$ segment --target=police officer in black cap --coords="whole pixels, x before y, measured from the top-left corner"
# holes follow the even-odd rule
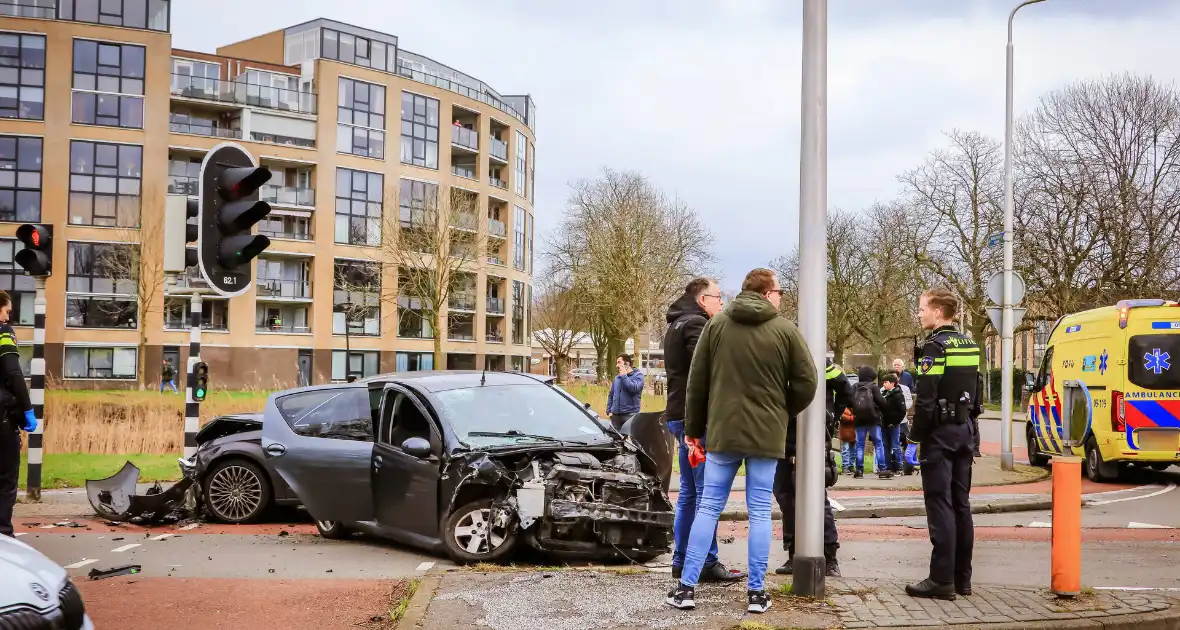
[[[786,458],[778,461],[773,487],[773,492],[782,514],[783,524],[783,545],[788,554],[786,562],[774,572],[780,575],[792,575],[793,571],[796,477],[795,473],[796,453],[796,417],[791,417],[788,422],[786,452]],[[828,415],[825,468],[826,474],[825,484],[828,488],[835,484],[838,473],[830,447],[833,430],[833,418],[839,418],[851,404],[852,385],[843,371],[828,358],[825,376],[825,404]],[[824,549],[827,577],[841,577],[837,558],[838,536],[833,511],[825,493],[824,536]]]
[[[979,346],[955,327],[953,322],[958,310],[958,299],[947,288],[928,290],[921,295],[918,316],[923,329],[930,334],[915,350],[915,363],[919,374],[913,422],[908,435],[908,440],[919,444],[919,457],[930,540],[933,546],[928,579],[905,587],[910,596],[950,600],[971,594],[971,568],[974,532],[969,499],[973,459],[975,425],[971,416],[981,412],[978,382]]]

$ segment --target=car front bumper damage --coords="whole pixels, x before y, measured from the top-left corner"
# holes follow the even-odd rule
[[[191,468],[181,459],[182,480],[165,489],[157,482],[143,494],[136,494],[140,470],[129,461],[113,476],[97,480],[87,480],[86,485],[88,500],[98,516],[117,522],[148,523],[179,520],[185,516],[185,510],[194,481]]]

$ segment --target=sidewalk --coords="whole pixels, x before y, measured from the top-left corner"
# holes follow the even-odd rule
[[[951,602],[915,599],[905,595],[902,581],[886,579],[848,579],[828,580],[826,600],[819,601],[790,595],[790,578],[768,575],[767,587],[773,598],[771,610],[762,616],[745,613],[745,585],[698,587],[695,611],[679,611],[664,604],[665,595],[673,582],[668,575],[632,569],[478,572],[460,569],[426,577],[411,602],[399,628],[434,628],[485,627],[495,630],[575,630],[671,628],[691,627],[712,630],[743,628],[985,627],[997,630],[1030,630],[1056,628],[1180,628],[1180,602],[1159,591],[1086,591],[1076,599],[1057,599],[1040,588],[975,584],[974,595]]]

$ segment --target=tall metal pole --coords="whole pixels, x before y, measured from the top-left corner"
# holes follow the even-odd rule
[[[187,365],[185,418],[184,427],[185,431],[184,452],[185,459],[191,458],[197,450],[196,436],[199,431],[199,415],[200,403],[195,397],[195,383],[194,367],[200,360],[200,346],[203,305],[202,294],[195,291],[191,296],[190,319],[190,345]]]
[[[30,400],[38,426],[35,431],[28,436],[28,456],[26,464],[26,497],[31,501],[41,501],[41,492],[43,453],[43,441],[45,428],[44,413],[45,391],[45,364],[44,355],[46,299],[46,277],[37,275],[34,311],[33,355],[30,366]]]
[[[827,348],[826,235],[827,149],[827,0],[804,0],[801,103],[799,237],[799,319],[801,331],[817,368],[817,380],[822,383]],[[824,598],[826,564],[823,551],[825,486],[824,471],[826,452],[826,409],[819,395],[797,420],[796,519],[793,589],[796,595]]]
[[[1001,344],[1001,469],[1013,471],[1014,465],[1012,425],[1013,383],[1013,302],[1012,293],[1014,222],[1013,181],[1012,153],[1013,149],[1013,76],[1014,60],[1013,37],[1013,21],[1018,10],[1026,5],[1038,3],[1045,0],[1026,0],[1014,8],[1009,15],[1007,26],[1006,65],[1006,95],[1004,153],[1004,209],[1003,230],[1004,263]]]

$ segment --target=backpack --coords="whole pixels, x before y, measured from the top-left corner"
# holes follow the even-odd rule
[[[862,423],[866,422],[878,417],[878,413],[871,388],[873,384],[858,383],[853,398],[853,410],[855,418]]]
[[[908,386],[899,384],[903,394],[905,402],[905,406],[907,411],[913,407],[913,399],[912,394]]]

